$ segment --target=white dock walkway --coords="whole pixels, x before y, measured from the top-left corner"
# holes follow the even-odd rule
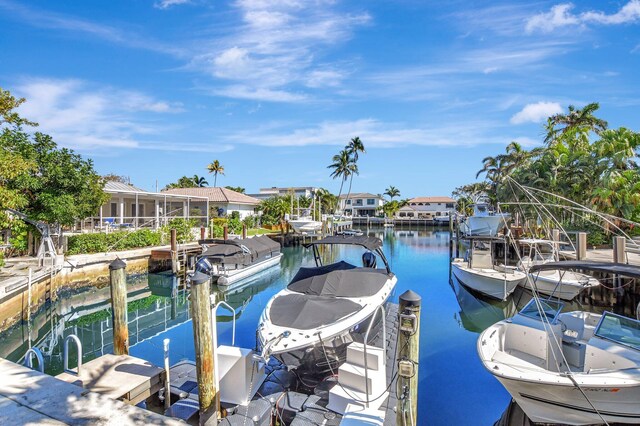
[[[120,425],[125,426],[150,424],[172,426],[185,426],[182,422],[148,411],[82,388],[0,358],[0,425],[11,425],[39,424],[48,425]]]

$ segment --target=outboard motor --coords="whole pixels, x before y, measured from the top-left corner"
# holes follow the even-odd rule
[[[208,275],[212,275],[213,271],[213,268],[211,264],[206,257],[201,257],[196,263],[194,270]]]
[[[368,251],[362,255],[362,259],[363,267],[368,268],[373,268],[375,269],[377,265],[377,261],[376,257],[372,252]]]

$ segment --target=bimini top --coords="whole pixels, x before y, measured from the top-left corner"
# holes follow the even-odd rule
[[[568,270],[579,269],[594,272],[608,273],[621,275],[634,278],[640,278],[640,267],[621,263],[584,261],[561,261],[557,262],[552,262],[530,266],[529,273],[534,273],[538,271],[553,270]]]
[[[385,270],[369,268],[360,268],[343,261],[328,265],[314,268],[301,267],[287,288],[292,291],[307,295],[337,297],[366,297],[374,295],[379,292],[389,278]]]
[[[258,236],[245,239],[211,240],[205,242],[214,244],[204,250],[201,256],[206,257],[214,263],[229,264],[248,265],[256,261],[270,256],[280,251],[280,244],[265,236]]]
[[[352,235],[332,235],[304,245],[307,248],[316,245],[335,245],[339,244],[346,245],[358,245],[372,251],[376,250],[382,247],[382,241],[376,237]]]

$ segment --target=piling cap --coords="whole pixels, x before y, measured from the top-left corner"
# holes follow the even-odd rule
[[[192,274],[188,278],[192,286],[193,285],[197,285],[201,284],[210,280],[210,276],[201,272],[197,271]]]
[[[126,267],[126,263],[121,259],[120,258],[116,258],[109,266],[110,271],[111,270],[115,270],[122,269]]]
[[[419,307],[421,304],[421,296],[411,290],[408,290],[401,295],[400,295],[399,299],[402,305],[409,307],[414,307],[412,306]]]

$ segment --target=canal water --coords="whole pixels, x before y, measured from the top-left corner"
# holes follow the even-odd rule
[[[419,370],[419,424],[438,425],[492,425],[509,405],[510,397],[498,381],[485,371],[476,353],[476,344],[479,333],[491,324],[515,313],[516,305],[521,306],[531,297],[519,292],[508,302],[498,303],[479,299],[450,279],[448,230],[434,228],[417,230],[388,229],[372,230],[370,234],[383,238],[385,252],[399,281],[392,301],[409,288],[422,296],[421,339]],[[19,362],[30,344],[39,347],[45,355],[46,373],[57,374],[62,370],[62,347],[65,336],[74,333],[82,340],[84,362],[112,351],[111,318],[109,307],[109,287],[105,286],[66,293],[34,315],[31,322],[18,325],[0,335],[0,356]],[[184,359],[195,360],[193,337],[187,295],[180,281],[170,276],[153,274],[128,277],[130,353],[158,365],[163,363],[163,340],[169,337],[171,363]],[[244,283],[241,288],[218,294],[237,311],[236,345],[253,348],[256,340],[255,330],[262,310],[271,297],[286,286],[301,265],[313,265],[312,252],[301,247],[285,248],[281,268],[273,268]],[[327,260],[343,259],[359,265],[362,251],[356,248],[345,247],[328,250],[323,254]],[[219,343],[232,343],[232,314],[220,308],[218,315]],[[73,348],[69,364],[75,367],[74,352]]]

